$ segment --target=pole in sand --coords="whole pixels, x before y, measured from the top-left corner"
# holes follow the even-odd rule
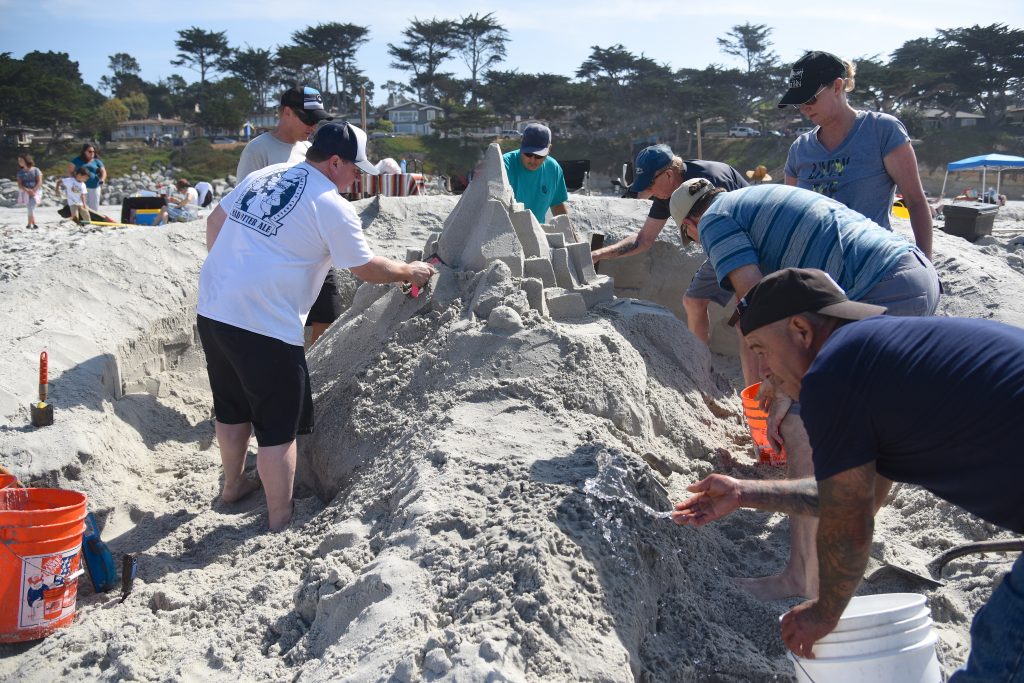
[[[52,404],[46,403],[48,388],[48,355],[46,351],[43,351],[40,356],[39,377],[39,401],[30,405],[30,412],[31,424],[36,427],[42,427],[52,425],[54,420]]]

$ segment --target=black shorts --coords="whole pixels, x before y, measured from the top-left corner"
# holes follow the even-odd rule
[[[306,320],[306,326],[316,323],[332,324],[341,314],[343,309],[335,274],[333,267],[328,272],[320,292],[312,306]]]
[[[289,443],[299,434],[310,434],[313,430],[313,405],[308,372],[303,347],[291,345],[279,340],[200,316],[197,320],[199,334],[206,357],[208,374],[214,400],[214,413],[218,421],[225,424],[252,423],[259,446],[273,446]]]

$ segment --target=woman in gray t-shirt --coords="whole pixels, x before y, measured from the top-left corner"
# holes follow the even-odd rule
[[[887,114],[854,110],[845,94],[854,88],[855,65],[826,52],[809,52],[793,65],[788,90],[780,101],[779,107],[793,106],[818,127],[798,137],[790,148],[785,168],[785,183],[815,191],[835,199],[866,216],[883,227],[890,227],[889,217],[896,186],[900,189],[909,212],[917,246],[930,260],[932,245],[932,226],[931,213],[921,185],[916,156],[905,128],[899,120]]]

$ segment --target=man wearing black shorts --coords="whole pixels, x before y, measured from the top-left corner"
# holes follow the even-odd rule
[[[293,165],[283,162],[249,174],[218,206],[207,220],[207,243],[209,254],[201,270],[197,311],[199,333],[203,344],[214,401],[215,426],[224,472],[223,501],[236,502],[258,486],[242,474],[251,433],[258,439],[257,468],[266,494],[270,530],[286,528],[292,516],[292,490],[296,465],[296,435],[313,431],[312,399],[303,346],[303,317],[309,310],[331,265],[348,269],[362,280],[378,283],[407,281],[423,286],[435,272],[433,267],[423,262],[403,263],[373,255],[366,243],[356,213],[339,192],[350,185],[360,172],[377,173],[365,155],[366,133],[349,123],[325,123],[315,134],[304,162]]]
[[[738,170],[722,162],[695,159],[685,161],[675,155],[667,145],[661,144],[647,147],[638,154],[635,161],[635,178],[625,196],[635,198],[652,198],[652,204],[649,214],[640,231],[616,243],[593,252],[593,262],[641,253],[651,248],[670,216],[669,199],[674,191],[685,181],[695,178],[706,178],[714,186],[729,191],[749,186]],[[687,325],[691,332],[707,345],[710,339],[709,305],[713,301],[724,307],[734,298],[734,294],[720,287],[714,271],[709,262],[705,261],[694,275],[682,301],[687,315]],[[684,246],[690,240],[682,232]]]

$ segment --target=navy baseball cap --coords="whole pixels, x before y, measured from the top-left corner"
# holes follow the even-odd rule
[[[530,124],[523,130],[520,149],[521,152],[534,154],[540,156],[547,156],[551,143],[551,132],[549,128],[542,124]]]
[[[371,175],[378,175],[379,171],[376,166],[366,158],[366,133],[359,128],[347,122],[331,122],[324,124],[316,130],[311,140],[311,147],[328,155],[336,155],[355,164],[362,171]]]
[[[798,106],[810,100],[822,86],[830,83],[837,78],[846,77],[846,65],[840,58],[831,53],[820,51],[813,51],[807,53],[793,65],[788,83],[789,88],[778,103],[780,109],[792,105]]]
[[[658,144],[646,148],[637,155],[635,162],[635,173],[633,182],[629,188],[630,192],[637,193],[647,190],[652,184],[657,173],[671,165],[674,156],[670,147],[664,144]]]
[[[310,87],[304,87],[301,91],[295,87],[284,92],[281,98],[281,105],[293,109],[301,120],[308,125],[313,125],[320,121],[329,121],[334,119],[325,110],[322,97],[319,91]]]

